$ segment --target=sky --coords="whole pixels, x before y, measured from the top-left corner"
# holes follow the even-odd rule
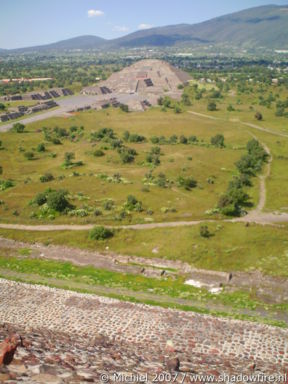
[[[195,0],[73,0],[0,0],[0,48],[9,49],[46,44],[82,35],[94,35],[109,39],[119,37],[138,30],[152,27],[184,23],[193,24],[226,14],[252,7],[270,4],[284,5],[288,4],[288,0]]]

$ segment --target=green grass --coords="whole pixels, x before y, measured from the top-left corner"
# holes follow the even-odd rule
[[[109,252],[149,258],[159,258],[186,262],[195,267],[211,270],[228,271],[248,271],[259,270],[265,274],[279,276],[288,276],[288,230],[287,226],[279,227],[252,225],[248,227],[241,223],[208,223],[209,231],[214,235],[208,239],[204,239],[200,235],[199,225],[188,227],[164,228],[141,230],[116,230],[114,237],[106,241],[94,241],[89,238],[89,231],[32,232],[26,231],[0,230],[0,236],[26,242],[40,242],[46,244],[55,244],[87,249],[98,250],[105,252],[108,246]],[[152,252],[155,247],[158,251],[157,255]]]
[[[80,192],[89,198],[88,205],[93,208],[100,208],[102,198],[110,198],[115,201],[116,211],[104,212],[103,216],[96,218],[91,215],[89,217],[73,219],[63,215],[56,218],[57,222],[97,222],[113,223],[128,194],[134,194],[143,204],[144,212],[140,214],[133,213],[132,218],[133,222],[182,220],[186,218],[203,218],[207,210],[215,207],[220,195],[225,191],[228,182],[236,171],[234,164],[245,151],[244,146],[250,138],[246,131],[231,127],[229,123],[207,121],[186,113],[177,115],[173,112],[164,113],[156,109],[142,113],[125,113],[115,110],[82,113],[70,118],[56,118],[28,125],[26,133],[20,134],[9,132],[1,134],[4,149],[0,154],[0,160],[3,171],[2,179],[12,178],[16,186],[0,194],[0,199],[6,203],[0,206],[1,221],[12,222],[38,223],[42,221],[30,218],[32,210],[38,210],[28,205],[38,192],[43,191],[46,187],[68,189],[73,196]],[[151,168],[145,162],[146,155],[151,149],[152,143],[128,144],[136,149],[139,154],[133,164],[125,165],[121,163],[117,151],[107,150],[104,157],[96,158],[90,153],[104,144],[99,143],[93,147],[89,140],[89,133],[102,127],[112,127],[120,138],[125,131],[136,132],[149,138],[154,135],[169,137],[173,134],[190,136],[195,135],[205,143],[209,143],[211,136],[223,132],[227,146],[225,150],[198,145],[162,145],[161,165],[154,170],[154,174],[165,173],[166,177],[175,183],[171,188],[150,187],[150,192],[143,192],[143,179]],[[28,151],[35,149],[39,143],[44,142],[43,134],[38,130],[44,126],[53,127],[57,125],[66,129],[73,125],[85,125],[85,137],[78,142],[63,140],[63,145],[55,145],[47,143],[47,152],[36,155],[36,159],[32,161],[25,160],[23,152],[19,152],[19,146]],[[76,157],[75,161],[83,161],[85,165],[74,169],[80,176],[75,177],[72,170],[63,170],[64,152],[75,152]],[[189,192],[177,186],[177,180],[180,175],[184,177],[192,176],[198,183],[198,187]],[[101,173],[112,177],[117,171],[129,184],[129,192],[127,185],[110,183],[97,177]],[[43,185],[38,179],[46,172],[52,173],[56,180]],[[249,193],[257,198],[257,181]],[[215,184],[208,184],[207,179],[215,175]],[[160,208],[171,208],[167,213],[163,213]],[[146,215],[146,209],[154,212],[152,216]],[[61,176],[66,176],[60,181],[56,178]],[[51,158],[51,153],[57,154],[55,158]],[[75,202],[79,208],[84,204]],[[18,216],[12,215],[17,210]]]
[[[152,300],[154,295],[161,295],[176,299],[192,300],[201,305],[210,303],[223,305],[235,309],[246,309],[253,310],[262,307],[268,310],[273,310],[274,305],[264,304],[254,298],[252,293],[242,291],[228,292],[223,291],[218,295],[214,295],[210,293],[205,289],[199,289],[184,284],[184,277],[175,279],[170,278],[162,279],[150,278],[142,276],[125,273],[114,272],[102,269],[93,268],[89,266],[85,267],[76,266],[68,262],[60,262],[56,261],[14,257],[0,256],[0,269],[13,271],[21,274],[36,275],[51,279],[56,279],[73,283],[84,283],[85,285],[98,286],[113,288],[128,290],[132,292],[138,292],[151,295]],[[282,307],[277,306],[277,309],[288,310],[288,304],[282,304]]]

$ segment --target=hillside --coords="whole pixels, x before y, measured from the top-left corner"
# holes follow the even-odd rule
[[[251,48],[261,47],[275,49],[288,49],[288,5],[283,6],[269,5],[249,9],[216,18],[197,24],[192,25],[188,24],[183,24],[153,28],[147,30],[134,32],[123,37],[111,40],[106,40],[100,37],[92,36],[81,36],[47,45],[19,49],[7,51],[18,53],[36,51],[54,51],[104,49],[114,49],[142,47],[161,47],[207,45],[229,45],[234,47]]]

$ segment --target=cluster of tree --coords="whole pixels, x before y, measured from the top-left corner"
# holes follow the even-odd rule
[[[83,166],[83,161],[79,161],[75,162],[71,161],[75,159],[75,153],[73,152],[66,152],[64,155],[64,160],[63,167],[67,169],[68,168],[76,167],[81,166]]]
[[[236,164],[238,171],[243,175],[254,176],[261,171],[263,165],[267,160],[268,154],[260,143],[255,139],[253,139],[248,142],[246,147],[247,149],[247,154],[241,157],[241,158]]]
[[[49,188],[42,192],[37,194],[33,202],[34,203],[39,206],[44,206],[42,205],[47,204],[48,208],[54,211],[61,213],[67,213],[69,210],[74,208],[67,199],[68,191],[64,190],[54,190],[50,188]]]
[[[23,133],[25,129],[25,125],[20,123],[17,123],[13,124],[13,126],[11,130],[13,132],[19,133]]]
[[[128,132],[130,131],[125,131],[123,135],[123,139],[125,142],[134,143],[141,143],[146,141],[146,138],[143,136],[138,134],[132,133]]]
[[[236,166],[239,172],[239,176],[233,178],[233,179],[229,184],[226,193],[221,196],[218,202],[218,207],[223,214],[230,216],[240,216],[243,212],[243,208],[248,207],[250,198],[243,188],[252,186],[251,177],[254,176],[261,171],[263,165],[267,160],[268,154],[260,143],[257,140],[253,139],[247,143],[247,154],[243,156],[236,164]]]
[[[192,177],[186,177],[180,176],[177,181],[178,181],[178,185],[179,187],[183,187],[185,190],[190,191],[192,189],[197,187],[197,181]]]
[[[175,135],[170,136],[170,138],[166,138],[165,136],[152,136],[150,139],[151,143],[154,144],[164,145],[167,144],[190,144],[197,143],[198,141],[197,137],[194,135],[187,137],[183,135],[182,134],[179,138],[178,136],[174,134]]]
[[[61,140],[67,138],[65,139],[69,138],[72,142],[79,138],[83,137],[84,131],[84,127],[71,126],[68,131],[66,128],[59,127],[57,126],[53,128],[42,127],[42,131],[44,135],[44,139],[49,142],[51,142],[56,145],[58,145],[62,144]]]
[[[161,160],[160,162],[161,148],[158,146],[154,146],[154,148],[153,146],[148,154],[147,152],[146,159],[147,163],[152,164],[155,166],[161,165],[160,164]]]
[[[211,145],[212,145],[218,148],[224,148],[225,146],[225,140],[223,135],[222,134],[218,134],[214,136],[210,139]]]
[[[129,195],[123,207],[129,211],[131,211],[142,212],[143,210],[142,202],[138,200],[137,199],[135,196],[131,195]]]

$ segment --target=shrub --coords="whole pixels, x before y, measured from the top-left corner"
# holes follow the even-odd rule
[[[96,157],[103,157],[105,154],[102,150],[98,149],[94,151],[93,155]]]
[[[120,109],[124,112],[128,113],[129,112],[129,108],[128,105],[124,104],[120,104]]]
[[[54,210],[58,212],[62,212],[66,209],[71,207],[67,199],[66,200],[67,191],[61,190],[57,191],[53,191],[48,194],[47,199],[47,204],[49,208]]]
[[[3,173],[3,168],[4,167],[0,166],[0,175],[4,174]]]
[[[211,235],[210,230],[209,232],[208,226],[204,225],[200,226],[200,236],[204,238],[209,238]]]
[[[94,211],[94,216],[96,216],[97,217],[102,215],[102,211],[100,209],[96,208]]]
[[[12,180],[0,180],[0,191],[5,191],[5,190],[14,186],[14,184]]]
[[[25,152],[24,155],[27,160],[33,160],[35,156],[33,152],[29,151],[27,152]]]
[[[213,101],[212,101],[208,103],[207,108],[208,111],[215,111],[217,110],[217,106],[215,102]]]
[[[137,200],[135,196],[131,195],[130,194],[127,198],[125,205],[125,209],[126,208],[131,211],[135,211],[139,212],[143,211],[142,204],[141,202]]]
[[[23,133],[25,129],[25,125],[24,125],[20,123],[15,123],[12,128],[12,131],[18,133]]]
[[[216,147],[221,148],[223,148],[225,146],[224,141],[224,136],[222,134],[219,134],[215,135],[215,136],[211,138],[211,144]]]
[[[263,116],[260,112],[256,112],[255,115],[255,119],[259,121],[263,120]]]
[[[178,179],[178,184],[180,187],[184,187],[187,190],[191,190],[193,188],[197,187],[197,181],[193,178],[191,177],[185,178],[181,176]]]
[[[39,143],[41,144],[38,144],[37,148],[37,152],[45,152],[46,151],[45,144],[43,143]]]
[[[43,183],[48,182],[54,180],[54,176],[50,173],[46,173],[40,177],[40,181]]]
[[[111,230],[102,226],[95,226],[89,233],[89,237],[91,240],[95,240],[99,241],[108,239],[114,236],[114,232]]]

